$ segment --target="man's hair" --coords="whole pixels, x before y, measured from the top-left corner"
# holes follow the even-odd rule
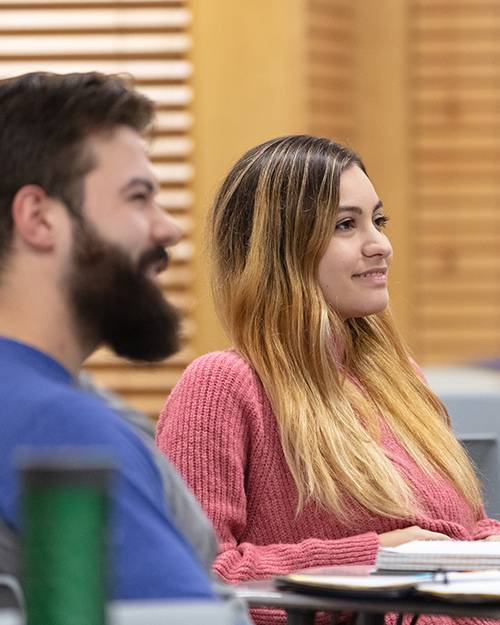
[[[12,242],[13,225],[11,206],[18,189],[29,184],[39,185],[48,195],[63,202],[71,213],[78,215],[83,201],[83,179],[97,164],[85,141],[88,135],[110,130],[119,125],[126,125],[144,134],[154,118],[154,105],[148,98],[134,90],[129,79],[97,73],[74,73],[62,75],[44,72],[33,72],[18,77],[0,81],[0,263],[4,261]]]

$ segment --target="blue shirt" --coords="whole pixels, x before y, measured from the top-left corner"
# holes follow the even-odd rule
[[[192,548],[172,521],[165,501],[162,478],[149,451],[130,426],[98,398],[78,390],[69,371],[51,357],[25,344],[0,336],[0,516],[11,529],[19,531],[19,475],[12,460],[20,445],[37,446],[82,445],[103,446],[111,449],[117,469],[111,494],[111,577],[112,597],[118,599],[175,598],[215,598],[208,579]]]

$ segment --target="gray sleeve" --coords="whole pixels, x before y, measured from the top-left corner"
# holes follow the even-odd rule
[[[158,450],[154,442],[142,430],[137,433],[150,449],[163,479],[166,502],[174,518],[176,524],[195,550],[206,572],[210,575],[215,558],[218,552],[218,542],[211,523],[202,510],[196,499],[170,461]]]
[[[169,460],[157,449],[155,442],[155,428],[147,415],[130,407],[119,397],[107,390],[96,386],[91,376],[85,372],[81,372],[78,381],[79,388],[90,394],[98,395],[124,419],[133,426],[136,433],[143,441],[150,450],[157,466],[162,476],[166,503],[174,518],[175,523],[195,550],[207,574],[211,573],[213,563],[218,551],[218,541],[211,524],[188,487]]]

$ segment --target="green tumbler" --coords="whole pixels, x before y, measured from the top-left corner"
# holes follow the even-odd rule
[[[112,464],[108,457],[95,449],[79,448],[24,449],[18,463],[22,476],[22,492],[21,579],[26,601],[27,625],[104,625],[106,621],[108,538],[108,493]]]

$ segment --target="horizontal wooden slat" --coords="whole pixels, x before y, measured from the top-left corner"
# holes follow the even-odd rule
[[[459,308],[454,308],[452,311],[449,306],[433,303],[422,306],[421,315],[421,319],[424,324],[435,329],[439,327],[448,330],[462,329],[466,331],[471,331],[470,324],[471,319],[476,319],[480,317],[482,321],[481,328],[497,328],[500,334],[500,325],[498,321],[497,307],[491,303],[481,305],[469,300],[463,302]]]
[[[419,162],[416,166],[419,176],[426,177],[421,179],[431,179],[435,176],[439,176],[444,181],[457,174],[463,179],[464,176],[473,180],[477,180],[478,176],[482,179],[483,176],[492,176],[498,172],[498,163],[490,160],[476,160],[472,158],[465,158],[462,160],[458,160],[451,162],[444,160],[438,162],[427,160]]]
[[[415,137],[414,140],[415,147],[420,150],[433,149],[433,148],[446,149],[461,150],[465,157],[470,151],[483,149],[490,150],[494,149],[496,150],[500,149],[500,137],[488,135],[484,136],[463,136],[462,133],[443,133],[440,135],[429,135],[425,136],[421,135]]]
[[[415,44],[414,51],[414,56],[416,60],[421,52],[446,51],[458,50],[459,54],[470,51],[498,50],[498,42],[497,38],[500,31],[499,24],[491,26],[487,33],[480,29],[472,30],[459,30],[451,28],[435,29],[424,34],[418,33],[414,33]]]
[[[92,354],[85,362],[86,366],[90,364],[103,369],[117,367],[128,369],[138,365],[133,365],[126,359],[118,357],[106,347],[101,347]],[[193,355],[190,346],[186,345],[182,350],[171,356],[161,364],[144,365],[142,369],[152,370],[159,367],[174,368],[183,367],[193,359]]]
[[[336,20],[350,23],[354,16],[352,6],[350,0],[337,0],[333,3],[332,0],[308,0],[308,18],[311,19],[331,18]]]
[[[173,111],[157,110],[156,123],[157,131],[160,133],[164,131],[171,133],[185,133],[191,130],[193,122],[191,113],[187,111]]]
[[[419,256],[414,261],[414,269],[417,277],[416,280],[420,282],[429,282],[450,279],[450,274],[456,279],[466,283],[475,280],[484,280],[486,285],[493,280],[498,280],[500,273],[500,262],[497,254],[473,258],[466,258],[459,254],[458,249],[456,254],[449,258],[444,257],[440,258],[428,256],[427,257]]]
[[[447,280],[440,280],[436,279],[432,282],[426,282],[425,285],[417,284],[415,289],[415,293],[422,305],[425,306],[425,302],[429,301],[438,306],[444,305],[458,309],[462,306],[466,295],[467,299],[481,306],[494,303],[497,308],[500,301],[500,280],[486,280],[479,277],[473,282],[466,282],[462,280],[457,283]]]
[[[73,10],[78,9],[99,10],[106,9],[123,10],[152,8],[165,10],[174,7],[183,7],[187,5],[187,0],[119,0],[119,7],[116,0],[52,0],[48,1],[42,0],[16,0],[13,2],[0,2],[0,10],[22,10],[31,12],[35,10]]]
[[[187,85],[181,85],[176,87],[148,86],[147,85],[142,87],[142,91],[144,91],[146,95],[156,102],[158,107],[183,107],[189,105],[192,100],[192,88]]]
[[[309,108],[312,115],[317,116],[332,115],[349,116],[352,112],[352,104],[350,100],[346,98],[342,98],[330,97],[328,93],[323,93],[318,95],[314,94],[309,101]]]
[[[310,121],[311,125],[319,128],[323,127],[331,129],[338,129],[338,132],[334,135],[337,136],[341,129],[348,131],[352,130],[352,117],[346,109],[342,111],[338,109],[332,110],[334,109],[327,110],[323,107],[317,107],[311,104],[311,108],[314,113],[314,120]]]
[[[308,132],[314,136],[324,137],[347,146],[351,145],[354,142],[352,134],[352,119],[345,117],[343,120],[336,116],[335,119],[328,121],[323,121],[319,120],[310,122]]]
[[[0,34],[15,38],[27,33],[34,35],[40,34],[55,35],[62,31],[80,36],[86,35],[91,31],[97,35],[102,34],[103,30],[124,36],[131,32],[144,32],[144,28],[151,32],[156,32],[161,29],[164,33],[172,29],[186,28],[191,23],[191,14],[186,8],[171,8],[158,11],[158,8],[135,7],[123,8],[117,12],[116,8],[107,8],[103,6],[99,8],[86,9],[73,5],[72,9],[64,10],[60,8],[52,9],[41,7],[37,9],[31,9],[29,19],[26,19],[26,10],[15,9],[11,10],[2,9],[2,20],[0,24]]]
[[[500,22],[500,7],[497,2],[492,4],[476,6],[469,4],[465,4],[460,7],[456,5],[447,7],[435,5],[432,10],[428,9],[414,14],[413,28],[428,33],[436,29],[441,32],[444,29],[452,30],[462,32],[473,32],[477,30],[481,30],[488,33],[494,23]]]
[[[184,35],[162,33],[154,34],[141,34],[136,31],[126,35],[114,32],[100,34],[82,33],[78,35],[71,33],[59,35],[50,34],[44,35],[28,34],[21,36],[9,36],[0,30],[0,39],[3,43],[2,47],[1,58],[7,61],[11,59],[20,61],[33,57],[27,50],[36,45],[39,57],[44,57],[49,61],[53,59],[57,60],[87,58],[97,55],[103,58],[114,58],[118,55],[132,58],[136,57],[153,59],[158,58],[165,59],[170,55],[176,56],[189,50],[189,42]],[[177,74],[180,79],[190,76],[190,64],[180,61],[175,64],[171,63],[164,68],[170,74]]]
[[[449,9],[453,11],[461,11],[465,8],[472,7],[478,8],[485,7],[493,7],[497,5],[497,0],[418,0],[418,2],[413,3],[412,8],[416,11],[426,12],[431,11],[445,9]]]
[[[194,173],[192,165],[188,163],[167,163],[155,162],[154,168],[161,181],[167,183],[186,184],[192,180]]]
[[[177,62],[170,61],[126,60],[119,58],[108,60],[103,58],[75,60],[64,59],[59,61],[26,59],[14,61],[4,57],[0,65],[0,77],[5,78],[22,74],[27,72],[40,70],[58,73],[97,71],[108,74],[119,74],[123,73],[134,77],[138,86],[142,83],[152,83],[160,81],[162,83],[177,83],[189,79],[191,71],[182,66],[177,66]],[[184,104],[189,103],[192,95],[183,93]],[[177,95],[171,104],[178,106],[179,97]],[[184,78],[179,77],[181,73],[187,74]],[[2,43],[0,38],[0,47]]]
[[[485,123],[496,123],[498,113],[497,109],[498,105],[498,100],[482,100],[470,101],[456,95],[456,93],[443,93],[433,99],[429,98],[417,100],[417,94],[413,101],[414,112],[416,116],[413,120],[415,128],[429,120],[430,121],[445,123],[459,119],[469,120],[472,122],[477,123],[484,119]]]
[[[310,75],[308,83],[310,88],[314,90],[315,94],[311,99],[317,102],[323,100],[329,100],[331,96],[326,96],[326,92],[338,91],[342,92],[352,87],[352,81],[351,77],[338,75],[334,72],[326,73],[322,73],[318,71]]]
[[[193,148],[193,141],[188,137],[183,136],[179,137],[172,137],[164,136],[162,137],[157,137],[154,142],[153,142],[149,151],[150,156],[154,158],[175,157],[186,158],[192,154]]]
[[[168,190],[162,189],[157,197],[160,204],[168,210],[174,210],[176,211],[189,209],[192,205],[193,199],[193,194],[189,189],[173,190]]]
[[[170,268],[163,272],[160,277],[161,286],[166,290],[179,289],[185,289],[191,286],[193,279],[193,272],[190,266],[173,267],[171,265]]]
[[[165,367],[151,367],[147,368],[131,367],[122,370],[118,370],[114,367],[94,369],[94,373],[98,372],[100,382],[107,387],[112,387],[117,391],[121,393],[142,393],[147,392],[162,393],[165,398],[168,391],[176,382],[183,367],[172,367],[167,368]]]
[[[430,329],[423,331],[423,338],[430,344],[435,354],[441,349],[445,350],[449,353],[453,350],[458,353],[475,355],[486,352],[493,353],[499,349],[500,345],[500,331],[477,326],[472,323],[470,332],[464,332],[462,328],[450,329],[443,333],[443,328]]]
[[[435,336],[426,337],[421,340],[422,350],[426,355],[425,359],[427,365],[444,365],[448,364],[455,365],[471,365],[490,359],[496,359],[498,352],[498,339],[492,340],[492,337],[487,335],[479,339],[475,336],[471,337],[453,337],[448,340],[448,337],[441,337],[438,332]]]
[[[415,106],[420,107],[455,102],[461,106],[470,107],[477,105],[481,108],[495,106],[498,104],[498,88],[484,88],[480,90],[470,89],[461,89],[459,93],[454,90],[440,88],[437,84],[432,88],[422,88],[416,91],[413,99]]]
[[[341,16],[337,14],[330,14],[323,12],[315,12],[312,6],[309,10],[306,23],[308,33],[311,37],[311,41],[317,41],[318,39],[333,40],[344,43],[352,41],[353,37],[353,32],[351,26],[351,16]]]
[[[499,224],[495,223],[493,229],[492,233],[490,228],[485,229],[483,225],[483,232],[465,233],[455,231],[453,234],[449,232],[435,233],[437,232],[428,230],[420,233],[419,249],[426,254],[440,253],[445,253],[449,250],[459,250],[461,255],[476,255],[481,257],[494,254],[500,246],[500,239]]]
[[[491,95],[494,89],[498,90],[499,86],[498,76],[496,70],[484,75],[476,74],[472,67],[467,74],[461,75],[456,74],[451,70],[447,72],[445,70],[438,72],[432,76],[421,76],[417,78],[421,84],[422,88],[427,89],[447,87],[456,93],[460,90],[476,90],[479,92],[484,91]]]
[[[419,200],[425,204],[430,200],[437,200],[454,201],[460,199],[468,201],[469,206],[482,203],[484,201],[495,205],[498,201],[498,186],[493,183],[482,185],[475,185],[469,181],[465,181],[461,184],[456,186],[450,185],[446,187],[438,184],[430,185],[420,188],[415,195]]]
[[[338,85],[344,87],[353,85],[353,78],[351,68],[344,65],[343,61],[340,57],[338,60],[338,68],[333,59],[329,59],[329,63],[323,63],[315,62],[309,73],[310,80],[321,82],[322,79],[330,80],[335,79]]]
[[[308,42],[307,51],[308,55],[333,55],[332,58],[339,60],[343,59],[345,60],[349,59],[352,63],[354,58],[353,50],[342,41],[329,36],[325,38],[319,38],[309,37]]]
[[[497,0],[418,0],[418,3],[413,3],[413,8],[423,11],[433,10],[438,7],[449,7],[455,10],[461,10],[465,7],[472,6],[476,7],[491,6],[495,5]]]
[[[469,218],[469,222],[463,217],[459,220],[455,220],[452,211],[447,215],[443,212],[437,215],[432,215],[431,211],[428,212],[429,216],[428,218],[419,217],[415,222],[415,231],[419,237],[419,246],[421,241],[425,243],[441,245],[450,244],[460,246],[467,239],[471,240],[473,246],[483,238],[496,242],[500,240],[500,222],[499,215],[493,215],[485,220],[480,215],[476,215],[475,207],[471,209],[475,217]],[[497,211],[500,212],[500,205]],[[488,224],[486,228],[484,224]]]

